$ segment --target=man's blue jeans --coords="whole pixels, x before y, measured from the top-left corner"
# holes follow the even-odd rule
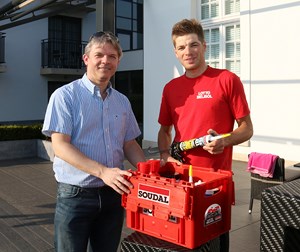
[[[58,183],[57,200],[54,223],[55,225],[55,248],[57,252],[86,252],[89,243],[89,251],[98,252],[112,252],[117,251],[121,235],[124,216],[124,210],[121,205],[121,196],[111,188],[107,186],[100,188],[82,188],[62,183]]]

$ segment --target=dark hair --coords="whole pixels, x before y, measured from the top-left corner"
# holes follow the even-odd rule
[[[109,32],[105,32],[101,31],[93,34],[89,39],[88,43],[85,48],[85,54],[89,54],[90,51],[92,46],[95,44],[102,44],[109,43],[117,50],[119,58],[121,58],[123,54],[122,49],[119,43],[119,40],[113,33]]]
[[[204,42],[204,33],[203,28],[199,21],[198,21],[195,19],[183,19],[175,24],[172,29],[172,39],[174,47],[175,45],[175,39],[179,36],[181,36],[189,34],[196,34],[201,42]]]

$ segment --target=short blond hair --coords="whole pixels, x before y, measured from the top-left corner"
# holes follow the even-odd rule
[[[88,43],[85,48],[85,54],[88,55],[89,55],[92,46],[96,44],[99,45],[107,43],[111,44],[116,50],[118,54],[118,57],[121,58],[123,54],[122,49],[120,45],[119,40],[113,33],[109,32],[96,32],[90,37]]]

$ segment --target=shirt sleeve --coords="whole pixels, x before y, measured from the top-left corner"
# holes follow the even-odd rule
[[[250,114],[250,111],[246,97],[243,84],[238,76],[232,73],[231,77],[232,87],[231,100],[230,105],[231,103],[231,109],[233,112],[235,119],[243,118],[244,117]]]
[[[53,132],[57,132],[62,133],[68,135],[72,135],[72,103],[69,95],[66,91],[64,87],[57,89],[51,96],[47,108],[44,121],[42,132],[45,135],[50,137]]]

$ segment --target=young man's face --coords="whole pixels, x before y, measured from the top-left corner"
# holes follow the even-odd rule
[[[190,70],[196,70],[200,68],[204,65],[205,65],[205,59],[206,43],[199,40],[197,35],[195,34],[188,34],[186,35],[180,36],[175,39],[175,53],[177,58],[187,71]]]
[[[115,73],[117,69],[118,65],[120,61],[117,50],[109,43],[103,44],[95,44],[92,46],[89,54],[82,57],[87,67],[87,76],[92,82],[96,84],[107,83],[110,79]]]

